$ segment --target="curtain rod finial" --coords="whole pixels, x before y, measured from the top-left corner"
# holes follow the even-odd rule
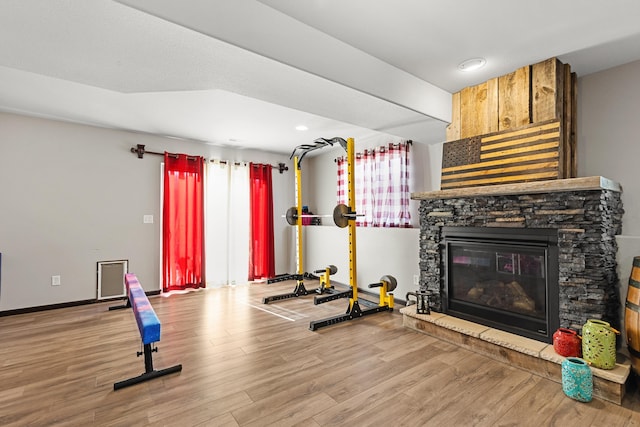
[[[278,169],[280,174],[281,174],[285,171],[288,171],[289,167],[284,164],[286,163],[278,163]]]
[[[133,153],[137,153],[138,158],[141,159],[142,159],[145,152],[145,145],[141,144],[137,144],[137,145],[135,148],[133,147],[129,150]]]

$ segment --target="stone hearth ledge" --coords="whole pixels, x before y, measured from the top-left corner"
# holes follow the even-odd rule
[[[469,187],[426,192],[420,192],[412,193],[411,199],[416,200],[443,199],[484,196],[514,195],[574,191],[603,190],[609,190],[617,192],[622,192],[621,184],[600,176],[594,176],[588,177],[529,182],[525,183],[504,184],[476,187]]]
[[[548,379],[561,383],[561,363],[565,358],[555,352],[552,345],[499,330],[454,317],[441,313],[433,312],[429,315],[416,314],[416,305],[411,305],[400,310],[403,315],[403,326],[424,333],[503,362],[511,364]],[[631,372],[630,361],[623,355],[619,355],[619,361],[613,370],[607,370],[591,367],[594,379],[594,397],[609,401],[620,405],[625,394],[626,382]]]

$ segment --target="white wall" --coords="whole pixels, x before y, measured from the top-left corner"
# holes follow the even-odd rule
[[[620,183],[623,188],[622,198],[625,208],[623,224],[623,235],[640,236],[640,179],[638,179],[638,170],[640,155],[640,86],[639,82],[640,70],[640,61],[583,77],[578,79],[578,172],[580,176],[604,176]]]
[[[413,276],[419,274],[418,264],[419,260],[418,244],[419,240],[419,228],[407,228],[403,229],[389,228],[357,227],[356,236],[356,269],[358,288],[378,294],[378,289],[367,289],[368,284],[378,282],[383,275],[392,275],[397,281],[397,289],[393,292],[396,298],[404,300],[407,292],[416,290],[417,286],[413,285]],[[338,267],[338,272],[330,279],[342,284],[349,284],[349,244],[347,228],[339,228],[334,225],[304,227],[305,245],[305,272],[320,269],[332,264]]]
[[[160,156],[147,155],[141,160],[129,150],[137,144],[145,144],[148,150],[178,152],[236,161],[249,161],[269,163],[288,162],[287,156],[240,150],[231,150],[188,141],[0,113],[0,250],[2,257],[0,292],[0,311],[94,299],[96,295],[96,263],[100,261],[129,259],[129,271],[137,274],[146,290],[160,290],[159,263],[160,237]],[[293,174],[291,170],[281,175],[274,171],[274,210],[277,215],[293,202],[292,188]],[[282,271],[290,270],[289,229],[276,220],[276,269]],[[61,286],[51,287],[51,275],[61,275]],[[154,224],[143,224],[142,217],[148,213],[154,216]]]
[[[624,312],[624,307],[633,258],[640,255],[640,181],[639,176],[640,142],[640,86],[639,82],[640,70],[640,61],[631,63],[590,75],[578,79],[578,172],[580,176],[604,176],[620,183],[623,189],[622,198],[625,210],[622,234],[617,237],[618,249],[618,274],[620,279],[621,317]]]

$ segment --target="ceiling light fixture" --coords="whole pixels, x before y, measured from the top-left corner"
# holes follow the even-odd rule
[[[304,125],[299,125],[295,127],[296,130],[301,131],[307,131],[308,129],[308,127]]]
[[[483,58],[473,58],[464,61],[457,66],[459,70],[464,72],[468,72],[477,70],[481,68],[486,64],[486,60]]]

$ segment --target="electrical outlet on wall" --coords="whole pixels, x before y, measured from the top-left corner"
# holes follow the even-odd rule
[[[415,286],[419,286],[419,275],[414,275],[413,278],[413,283]]]
[[[51,276],[51,286],[60,286],[61,282],[61,276],[59,275],[53,275],[55,276]]]

